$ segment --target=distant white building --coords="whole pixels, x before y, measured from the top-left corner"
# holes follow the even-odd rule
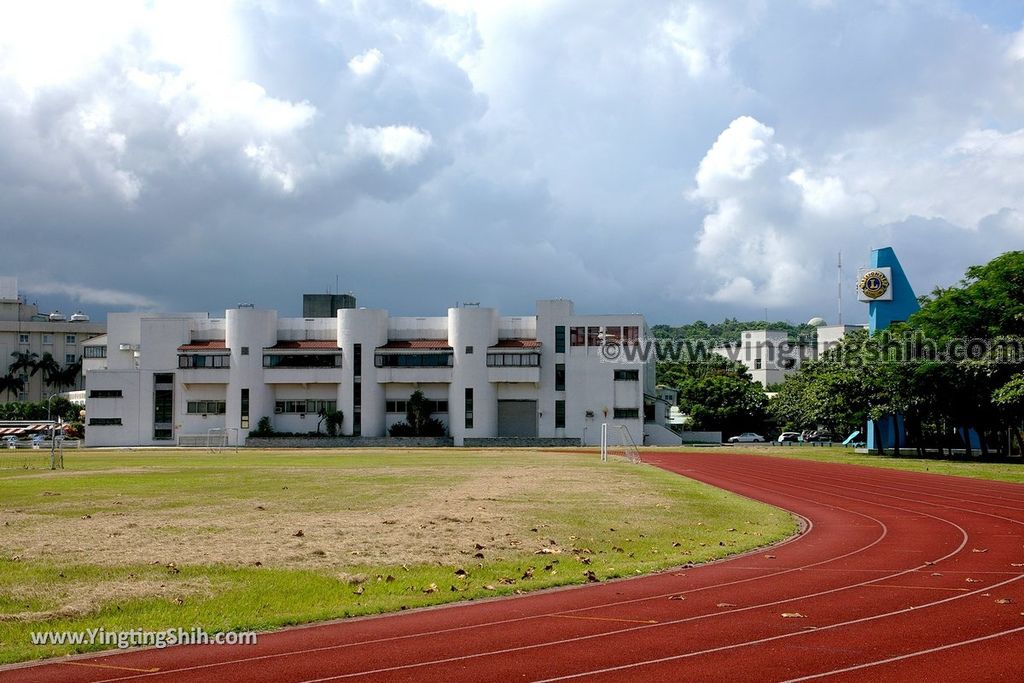
[[[765,388],[781,383],[790,374],[796,371],[808,356],[809,350],[805,345],[789,341],[787,332],[780,330],[748,330],[742,332],[740,343],[714,348],[714,353],[744,365],[754,381],[759,383]]]
[[[840,325],[828,326],[822,324],[816,328],[817,336],[816,347],[806,343],[789,341],[787,332],[783,330],[749,330],[742,332],[740,343],[713,348],[716,354],[743,364],[751,375],[753,380],[766,388],[779,384],[788,376],[798,370],[804,362],[820,356],[827,350],[836,346],[845,335],[853,330],[864,329],[864,325]]]
[[[0,375],[6,375],[19,354],[34,354],[41,359],[48,352],[62,369],[82,359],[85,341],[104,333],[105,324],[92,322],[80,312],[69,316],[58,312],[40,313],[36,304],[29,303],[19,294],[16,277],[0,277]],[[43,373],[20,369],[12,374],[24,381],[23,389],[15,395],[0,394],[0,403],[11,401],[43,401],[58,390],[53,387],[47,387],[44,382]],[[79,375],[78,386],[83,381]]]
[[[261,418],[268,417],[275,431],[314,432],[320,410],[339,410],[344,414],[343,435],[386,436],[389,427],[405,418],[406,401],[415,390],[422,391],[458,446],[468,437],[568,437],[599,444],[601,422],[626,426],[638,444],[647,430],[650,442],[661,443],[670,432],[654,422],[654,357],[611,363],[602,356],[602,341],[631,344],[650,335],[642,315],[576,315],[569,300],[538,301],[535,316],[500,316],[496,309],[471,306],[450,309],[445,317],[392,317],[384,310],[340,308],[333,317],[280,318],[276,311],[242,307],[228,310],[223,318],[211,318],[205,313],[155,314],[110,314],[106,336],[88,342],[97,349],[89,353],[86,439],[88,446],[175,444],[184,435],[206,435],[212,429],[226,430],[230,443],[242,443]]]

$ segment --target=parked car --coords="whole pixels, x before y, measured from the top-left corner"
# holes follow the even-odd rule
[[[10,448],[16,447],[18,444],[18,438],[13,435],[6,435],[2,437],[2,443],[3,447]]]
[[[789,442],[797,442],[801,441],[801,437],[800,433],[796,432],[782,432],[777,439],[778,443]]]
[[[728,443],[741,443],[764,442],[765,438],[762,436],[752,432],[745,432],[739,435],[728,438]]]
[[[833,441],[832,436],[829,432],[813,432],[808,435],[804,437],[804,440],[810,442],[829,442]]]

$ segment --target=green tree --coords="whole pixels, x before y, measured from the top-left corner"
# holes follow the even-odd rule
[[[15,359],[10,364],[8,369],[11,374],[23,373],[26,374],[35,374],[36,367],[39,357],[37,353],[25,351],[15,351],[10,355]]]
[[[34,365],[30,373],[30,377],[41,372],[44,383],[48,386],[53,386],[55,377],[60,373],[61,367],[51,353],[45,352]]]
[[[7,375],[0,377],[0,392],[4,392],[8,394],[8,398],[16,397],[17,393],[23,390],[25,383],[22,378],[12,373],[8,373]]]

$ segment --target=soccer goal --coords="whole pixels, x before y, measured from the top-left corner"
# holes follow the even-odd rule
[[[207,449],[211,452],[220,452],[232,447],[230,443],[229,433],[234,431],[235,439],[234,451],[237,452],[238,448],[237,443],[237,429],[233,428],[212,428],[208,430],[207,439]]]
[[[640,463],[641,459],[639,451],[626,425],[618,425],[619,438],[622,449],[621,456],[633,463]],[[601,458],[602,462],[607,462],[609,450],[608,427],[608,423],[602,423],[601,428]]]

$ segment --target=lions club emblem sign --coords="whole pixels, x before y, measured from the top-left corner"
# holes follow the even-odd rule
[[[871,269],[861,272],[858,281],[858,298],[862,301],[892,301],[891,280],[891,268],[885,267]]]

